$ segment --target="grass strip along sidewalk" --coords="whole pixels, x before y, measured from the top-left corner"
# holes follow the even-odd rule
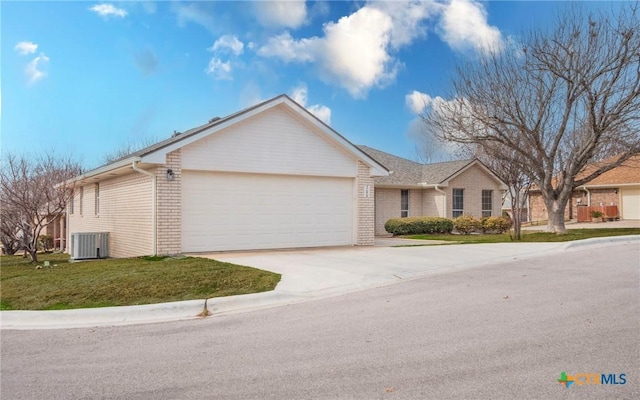
[[[0,310],[52,310],[148,304],[255,293],[273,290],[281,279],[279,274],[248,267],[201,258],[189,257],[146,257],[122,259],[95,260],[70,263],[67,254],[42,254],[37,267],[21,256],[0,256]],[[45,261],[49,261],[50,267],[43,266]]]
[[[602,229],[569,229],[566,234],[558,234],[546,232],[538,232],[522,231],[522,242],[562,242],[601,237],[632,235],[640,235],[640,228],[606,228]],[[424,240],[434,240],[447,241],[459,244],[488,243],[501,243],[516,242],[508,232],[504,234],[473,234],[469,235],[449,234],[440,234],[412,235],[402,236],[402,238]]]

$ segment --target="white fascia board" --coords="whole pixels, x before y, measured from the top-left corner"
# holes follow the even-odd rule
[[[64,184],[69,184],[83,181],[90,178],[97,177],[102,174],[131,165],[133,161],[134,162],[140,161],[140,157],[134,156],[136,157],[131,157],[109,164],[103,166],[80,175],[63,182],[58,183],[53,187],[58,187]]]
[[[496,175],[483,164],[476,159],[471,162],[451,176],[448,179],[439,185],[444,186],[448,186],[450,180],[451,180],[463,173],[476,164],[478,166],[487,173],[494,179],[499,183],[499,188],[502,190],[507,190],[508,186]]]
[[[619,184],[613,183],[611,184],[606,184],[590,185],[588,184],[579,186],[577,189],[585,188],[588,189],[612,188],[613,189],[623,187],[640,187],[640,183],[631,183]]]

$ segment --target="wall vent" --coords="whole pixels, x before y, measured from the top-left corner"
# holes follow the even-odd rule
[[[90,259],[105,258],[109,256],[109,232],[84,232],[80,233],[71,233],[71,260],[84,259]]]

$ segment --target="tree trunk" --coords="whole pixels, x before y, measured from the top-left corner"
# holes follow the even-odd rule
[[[559,199],[552,199],[546,200],[545,198],[545,203],[547,208],[548,218],[547,231],[557,233],[566,233],[565,220],[564,216],[567,203],[568,199],[557,198]]]
[[[31,263],[34,264],[38,262],[37,252],[37,248],[34,250],[29,249],[28,252],[29,255],[31,259]]]

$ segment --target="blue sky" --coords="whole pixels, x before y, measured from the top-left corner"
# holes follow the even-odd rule
[[[88,169],[102,164],[103,156],[127,143],[169,137],[174,130],[184,131],[282,93],[290,95],[352,142],[367,145],[411,159],[418,159],[415,136],[419,128],[415,112],[435,98],[451,96],[449,82],[454,62],[469,60],[497,46],[507,52],[517,47],[518,37],[528,28],[543,29],[566,4],[559,2],[476,1],[472,0],[371,2],[367,1],[291,1],[280,2],[136,1],[95,2],[71,1],[53,2],[3,1],[1,5],[2,152],[28,154],[51,150],[76,155]],[[611,3],[587,2],[582,7],[611,9]],[[440,154],[431,154],[434,161],[445,157]]]

